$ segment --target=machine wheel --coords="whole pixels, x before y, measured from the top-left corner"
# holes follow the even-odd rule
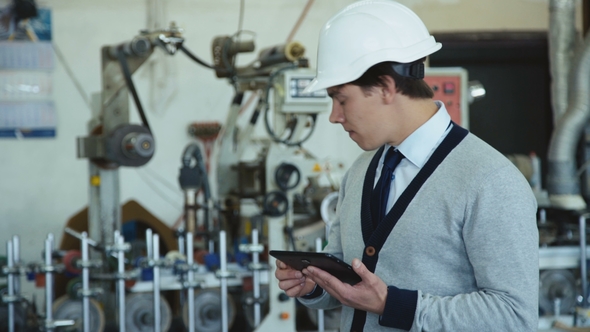
[[[286,195],[282,192],[278,191],[272,191],[265,195],[263,205],[263,210],[264,214],[273,217],[278,217],[282,216],[287,213],[289,205],[288,199]]]
[[[152,293],[137,293],[127,296],[125,301],[126,309],[125,325],[127,331],[142,332],[150,332],[154,330],[154,298]],[[162,331],[168,331],[172,321],[172,316],[171,309],[167,301],[164,297],[160,297],[160,315],[161,319],[160,324]]]
[[[576,305],[576,298],[578,293],[575,278],[572,272],[568,270],[561,270],[545,270],[540,273],[539,294],[539,308],[546,314],[555,314],[555,302],[557,299],[560,306],[559,310],[561,314],[567,314]]]
[[[255,328],[254,323],[254,312],[253,295],[253,291],[249,291],[243,293],[241,297],[243,313],[250,327]],[[269,291],[268,286],[261,285],[260,293],[261,309],[261,319],[263,319],[269,311],[269,300],[268,302],[269,295]]]
[[[277,185],[281,190],[286,191],[290,190],[296,187],[299,183],[301,179],[301,174],[299,170],[295,165],[288,163],[281,163],[277,168],[275,172],[275,181]]]
[[[338,192],[333,192],[323,197],[325,198],[321,201],[320,210],[320,214],[323,221],[324,221],[329,227],[336,218],[336,210],[339,194]]]
[[[64,295],[53,302],[53,314],[55,320],[73,320],[76,322],[74,326],[56,328],[56,331],[83,331],[83,305],[81,299],[77,300],[71,299],[68,295]],[[101,332],[105,329],[105,319],[103,310],[97,301],[93,299],[90,299],[90,330]]]
[[[195,324],[196,331],[201,332],[218,332],[222,330],[221,294],[219,289],[205,289],[201,290],[195,290],[194,302],[195,306],[194,310]],[[228,329],[232,327],[236,314],[236,310],[234,302],[231,296],[228,293]],[[185,302],[183,309],[183,321],[186,327],[189,327],[188,306],[188,302]]]

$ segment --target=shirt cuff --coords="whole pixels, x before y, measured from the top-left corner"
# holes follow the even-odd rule
[[[408,331],[411,329],[414,320],[418,298],[418,291],[400,289],[393,286],[388,286],[388,292],[383,313],[379,318],[379,324],[383,326],[400,329]]]
[[[303,296],[300,297],[303,299],[313,299],[318,297],[322,295],[324,290],[319,286],[316,284],[313,290],[309,293]]]

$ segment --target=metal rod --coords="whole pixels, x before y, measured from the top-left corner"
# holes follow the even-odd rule
[[[82,281],[83,299],[82,297],[83,305],[83,332],[90,332],[90,308],[89,293],[90,289],[89,280],[89,268],[87,263],[89,259],[89,240],[87,232],[83,232],[81,235],[81,245],[82,261],[86,264],[83,264],[82,269]]]
[[[177,230],[178,232],[178,242],[179,252],[184,255],[186,255],[185,248],[185,237],[184,233],[185,229],[181,227]]]
[[[256,327],[260,324],[261,318],[260,292],[260,270],[256,268],[253,272],[253,294],[255,302],[254,303],[254,327]],[[252,245],[256,246],[259,244],[258,229],[252,229]],[[254,266],[258,266],[259,262],[259,254],[257,250],[252,253],[252,261]]]
[[[18,235],[13,235],[12,243],[13,245],[13,251],[14,263],[16,267],[20,266],[20,239]],[[14,285],[15,295],[21,294],[20,293],[20,273],[17,273],[14,279]]]
[[[194,259],[193,234],[191,231],[186,234],[187,244],[187,254],[188,273],[187,277],[188,287],[188,315],[189,321],[188,332],[195,332],[195,328],[194,305],[195,307],[194,298],[194,289],[193,285],[194,279],[194,273],[193,269]]]
[[[324,319],[324,310],[322,309],[318,309],[318,332],[324,332],[324,324],[325,326]],[[316,237],[316,250],[317,252],[321,252],[323,250],[322,239],[318,237],[317,239]]]
[[[14,303],[12,299],[15,294],[14,275],[12,272],[9,272],[8,277],[8,294],[11,300],[8,304],[8,322],[9,332],[15,332],[15,320],[14,322],[15,316]],[[14,267],[13,241],[9,240],[7,243],[7,252],[8,268],[10,269]]]
[[[228,306],[227,295],[228,291],[227,280],[224,274],[227,272],[227,259],[226,236],[226,231],[220,231],[219,236],[219,242],[220,264],[220,269],[222,273],[221,282],[221,301],[222,311],[222,332],[228,332]]]
[[[582,283],[582,307],[587,309],[588,303],[588,286],[587,267],[586,236],[586,218],[583,214],[579,219],[580,246],[580,263]]]
[[[66,233],[80,240],[82,240],[82,234],[68,227],[66,227],[65,230]],[[97,247],[98,245],[95,241],[87,237],[87,242],[90,246]]]
[[[152,257],[153,256],[152,251],[152,241],[153,233],[151,229],[147,229],[145,238],[146,240],[146,245],[147,257],[149,261]]]
[[[125,270],[125,254],[122,248],[124,243],[124,239],[122,235],[121,236],[117,230],[115,233],[115,242],[118,246],[119,250],[117,253],[118,263],[118,270],[119,278],[117,282],[119,318],[119,332],[125,332],[125,319],[126,315],[125,300],[125,280],[123,277]]]
[[[153,286],[154,308],[154,332],[161,332],[161,323],[160,300],[160,273],[158,264],[160,251],[159,246],[159,235],[154,233],[152,242],[153,248],[153,259],[154,263],[153,270]]]
[[[52,306],[53,298],[53,281],[52,262],[53,242],[54,238],[52,233],[49,233],[45,242],[45,263],[46,269],[45,276],[46,280],[45,287],[45,303],[46,319],[47,331],[54,331],[53,324]]]
[[[208,241],[208,250],[210,254],[212,254],[216,252],[215,250],[215,246],[214,239],[213,241],[212,239]]]
[[[196,232],[196,199],[197,191],[194,189],[186,189],[185,192],[186,211],[185,224],[185,229],[189,232]]]

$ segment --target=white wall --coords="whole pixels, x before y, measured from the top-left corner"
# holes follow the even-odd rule
[[[76,158],[75,137],[87,135],[86,124],[90,117],[90,110],[66,73],[64,65],[57,61],[54,73],[54,96],[59,120],[57,137],[53,139],[16,140],[0,139],[0,245],[4,248],[7,240],[15,233],[21,236],[24,261],[39,261],[46,233],[53,232],[59,241],[66,220],[86,206],[88,197],[88,161]],[[163,221],[172,224],[181,213],[182,197],[180,190],[170,190],[151,175],[155,173],[176,187],[181,152],[191,140],[186,133],[187,124],[196,121],[224,121],[233,92],[225,80],[217,79],[211,71],[192,62],[180,52],[171,59],[171,74],[175,95],[166,108],[155,111],[148,103],[149,83],[147,65],[134,76],[157,142],[155,157],[144,168],[129,168],[121,170],[121,200],[136,199]],[[100,90],[99,50],[101,46],[129,40],[146,26],[146,0],[78,0],[53,0],[48,3],[53,10],[53,42],[62,52],[87,95]],[[430,31],[546,29],[548,20],[548,1],[532,0],[407,0],[401,1],[414,9],[424,20]],[[206,61],[211,62],[210,43],[215,36],[233,34],[238,26],[239,0],[167,0],[167,16],[184,28],[185,45]],[[257,49],[284,42],[308,0],[246,0],[244,29],[256,32]],[[329,123],[326,114],[321,114],[315,135],[306,147],[321,158],[342,161],[347,165],[361,152],[341,128]],[[322,0],[315,2],[295,38],[306,46],[311,63],[315,63],[317,36],[322,24],[335,12],[353,0]],[[253,55],[245,55],[238,60],[243,64],[252,59]],[[167,196],[167,201],[153,190],[152,185]],[[132,106],[133,119],[138,119]]]

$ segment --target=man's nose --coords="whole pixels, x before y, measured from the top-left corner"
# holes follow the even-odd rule
[[[329,117],[329,121],[332,123],[341,123],[343,120],[342,111],[340,107],[339,107],[337,103],[333,102],[331,112]]]

